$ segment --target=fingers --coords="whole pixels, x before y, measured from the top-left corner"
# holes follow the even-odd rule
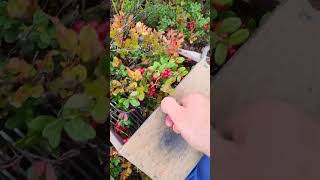
[[[179,121],[182,117],[183,116],[183,112],[184,108],[178,104],[176,100],[174,98],[170,97],[167,97],[163,99],[161,103],[161,107],[162,111],[168,115],[173,123],[174,125],[175,121]]]
[[[180,134],[180,130],[178,129],[176,125],[172,125],[174,126],[172,128],[175,133]]]
[[[166,116],[165,123],[168,127],[172,127],[173,125],[173,123],[170,117],[168,116]]]

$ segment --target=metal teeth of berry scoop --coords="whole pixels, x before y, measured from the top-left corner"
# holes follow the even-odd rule
[[[129,119],[132,123],[133,124],[131,128],[128,129],[128,132],[125,132],[120,129],[118,129],[119,132],[124,134],[129,137],[133,135],[136,130],[142,125],[145,120],[146,119],[142,116],[142,112],[141,109],[138,108],[132,109],[131,110],[127,112],[120,110],[115,107],[118,106],[114,103],[110,103],[110,116],[111,120],[110,122],[113,129],[114,131],[116,128],[116,124],[119,119],[119,114],[121,113],[125,113],[128,117],[128,121]]]

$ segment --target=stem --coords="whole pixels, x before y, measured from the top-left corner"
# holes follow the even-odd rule
[[[118,16],[119,14],[119,12],[117,10],[116,5],[114,1],[115,0],[112,0],[112,4],[114,8],[114,12],[115,11]]]

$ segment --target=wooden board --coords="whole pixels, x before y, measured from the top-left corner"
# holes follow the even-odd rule
[[[127,143],[120,148],[120,154],[122,155],[154,180],[184,180],[198,162],[202,155],[202,154],[191,147],[183,140],[181,136],[174,133],[171,129],[166,127],[164,121],[164,115],[159,107],[152,114],[130,139]],[[179,100],[184,95],[193,92],[198,92],[210,96],[210,66],[204,61],[200,61],[182,81],[176,88],[176,93],[172,96]]]
[[[288,0],[276,10],[270,18],[215,77],[213,85],[213,95],[214,100],[212,108],[213,116],[217,129],[213,144],[215,155],[213,170],[214,179],[233,180],[246,180],[250,179],[269,180],[287,179],[294,180],[306,179],[311,180],[319,179],[320,123],[320,60],[319,56],[320,28],[320,11],[313,9],[307,0]]]

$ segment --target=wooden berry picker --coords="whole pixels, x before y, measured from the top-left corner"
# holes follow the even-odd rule
[[[111,39],[111,55],[113,59],[111,63],[111,107],[110,114],[111,128],[110,133],[111,137],[110,141],[121,154],[153,179],[183,179],[189,174],[200,158],[201,154],[190,147],[181,137],[165,126],[164,119],[164,115],[158,107],[162,99],[169,95],[179,99],[182,95],[192,92],[200,92],[209,96],[210,76],[210,67],[206,61],[206,55],[195,54],[196,56],[188,51],[180,50],[181,45],[184,41],[184,35],[171,29],[164,33],[148,27],[141,22],[135,22],[133,16],[126,16],[123,12],[119,12],[119,14],[115,15],[112,23],[110,35]],[[179,52],[188,56],[193,55],[194,60],[200,61],[196,66],[194,61],[180,56]],[[180,169],[174,173],[173,169]]]

